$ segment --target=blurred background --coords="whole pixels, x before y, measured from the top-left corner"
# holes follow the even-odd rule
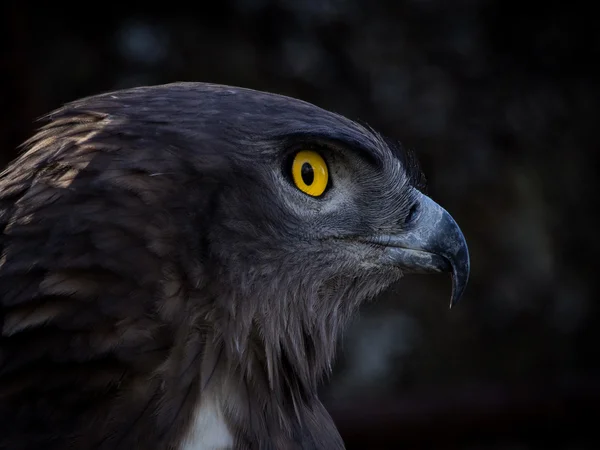
[[[376,302],[366,306],[346,334],[335,371],[321,393],[350,449],[598,449],[600,442],[596,424],[600,416],[600,325],[597,266],[599,245],[596,196],[600,97],[600,35],[594,13],[581,9],[576,1],[558,3],[503,0],[221,0],[209,3],[121,5],[79,3],[68,10],[50,2],[34,7],[28,2],[3,2],[1,18],[0,161],[2,167],[16,155],[16,147],[35,131],[37,118],[70,100],[118,88],[181,81],[204,81],[242,86],[295,96],[367,123],[416,152],[429,182],[428,193],[454,216],[466,235],[472,258],[472,278],[463,302],[449,311],[450,280],[443,276],[407,277]]]

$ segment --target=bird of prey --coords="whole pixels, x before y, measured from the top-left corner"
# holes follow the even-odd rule
[[[469,255],[463,234],[449,213],[422,192],[411,157],[371,128],[297,99],[248,89],[200,83],[178,83],[117,91],[75,101],[48,115],[47,121],[0,176],[0,450],[122,450],[207,450],[344,449],[344,443],[316,393],[321,380],[330,371],[339,334],[353,311],[408,272],[451,272],[453,282],[452,303],[461,297],[469,276]]]

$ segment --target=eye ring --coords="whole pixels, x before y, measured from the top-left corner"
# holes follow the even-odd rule
[[[313,197],[318,197],[322,195],[328,186],[329,178],[328,168],[326,163],[320,154],[311,150],[301,150],[294,157],[291,168],[293,181],[296,187],[303,192]]]

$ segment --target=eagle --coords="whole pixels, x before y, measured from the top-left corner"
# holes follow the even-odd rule
[[[344,448],[343,440],[318,396],[318,387],[331,371],[338,339],[353,312],[408,273],[449,272],[452,280],[451,306],[463,295],[470,274],[469,254],[463,233],[451,215],[424,193],[421,173],[412,154],[366,125],[292,97],[232,86],[187,82],[123,89],[77,100],[53,111],[0,176],[0,449],[5,450],[131,450],[335,450]]]

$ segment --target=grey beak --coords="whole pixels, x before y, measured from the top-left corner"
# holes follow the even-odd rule
[[[470,271],[470,259],[466,241],[460,228],[450,214],[443,208],[428,197],[419,192],[414,219],[407,226],[406,230],[394,235],[380,236],[376,239],[376,243],[386,246],[385,258],[388,263],[396,264],[411,272],[420,273],[443,272],[452,272],[452,290],[450,307],[456,304],[462,296],[468,282]]]

